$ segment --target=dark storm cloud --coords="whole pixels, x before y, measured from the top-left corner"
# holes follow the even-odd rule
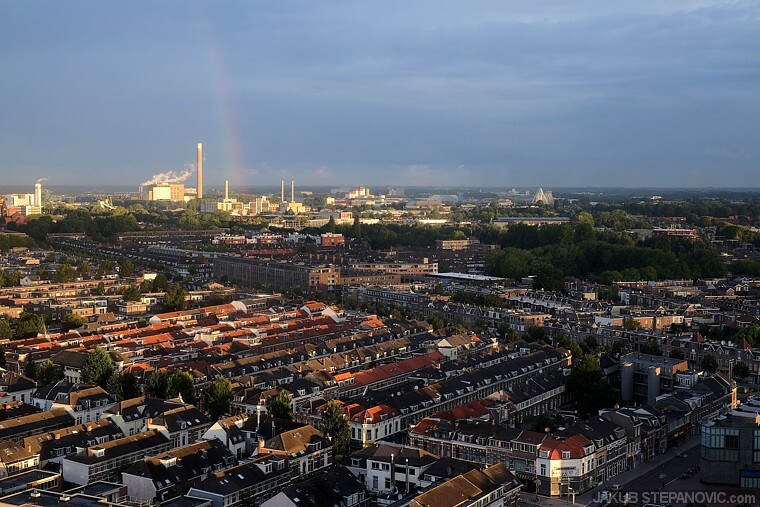
[[[754,141],[759,105],[760,64],[760,7],[754,2],[503,2],[388,1],[382,2],[212,2],[48,3],[45,8],[11,1],[0,31],[0,64],[4,70],[0,90],[6,99],[1,122],[2,173],[15,183],[24,183],[31,172],[69,181],[137,184],[143,175],[175,168],[192,159],[195,141],[202,140],[207,148],[207,173],[268,185],[291,176],[304,183],[408,184],[758,186],[760,146]]]

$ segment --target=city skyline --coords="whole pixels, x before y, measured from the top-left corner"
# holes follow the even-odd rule
[[[114,5],[81,2],[79,11],[53,3],[40,10],[18,1],[7,4],[7,25],[0,33],[5,74],[0,90],[6,98],[0,140],[4,184],[17,186],[46,176],[49,186],[93,183],[135,187],[158,172],[178,171],[195,158],[195,143],[203,142],[207,185],[274,186],[282,179],[310,185],[504,186],[533,187],[758,187],[758,146],[752,142],[753,118],[760,112],[756,23],[760,8],[751,2],[692,2],[638,2],[634,5],[522,3],[465,4],[456,2],[316,4],[301,2],[212,4],[208,2]]]

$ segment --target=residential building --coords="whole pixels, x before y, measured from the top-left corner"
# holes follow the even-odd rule
[[[436,462],[437,456],[420,449],[387,443],[377,443],[352,454],[351,459],[350,471],[362,481],[370,492],[392,494],[397,492],[419,487],[420,483],[426,470]]]
[[[321,472],[311,478],[297,484],[289,486],[268,500],[262,503],[262,507],[320,507],[328,505],[339,505],[345,507],[361,507],[369,505],[370,500],[362,482],[343,466],[339,466],[334,469]]]
[[[83,485],[99,480],[117,480],[121,468],[147,456],[162,453],[171,450],[173,446],[168,436],[157,430],[149,431],[88,447],[75,455],[64,458],[62,462],[62,473],[65,481]]]
[[[36,389],[36,384],[33,380],[29,378],[11,371],[4,371],[0,377],[0,404],[10,402],[17,402],[32,403],[32,395]]]
[[[517,507],[519,503],[519,493],[522,485],[502,462],[486,468],[482,471],[478,470],[471,470],[439,485],[413,498],[410,505],[412,507]]]
[[[85,448],[124,437],[123,433],[117,425],[107,418],[96,421],[40,433],[24,438],[23,445],[28,449],[38,454],[41,465],[46,466],[53,464],[60,466],[64,457],[73,455]]]
[[[121,475],[121,481],[127,488],[130,499],[134,501],[157,501],[162,503],[170,498],[181,495],[184,491],[205,479],[211,474],[234,465],[235,459],[221,440],[214,439],[203,441],[163,453],[146,457],[126,469]]]
[[[74,417],[76,424],[80,424],[99,420],[103,418],[108,410],[117,402],[116,398],[100,386],[93,387],[72,391],[69,395],[52,404],[52,410],[61,409],[65,410]]]
[[[254,460],[216,473],[190,488],[187,496],[211,500],[215,507],[235,507],[246,501],[258,506],[278,493],[291,483],[291,473],[285,458],[278,456],[262,456]]]
[[[3,421],[0,425],[0,440],[11,440],[20,444],[25,437],[43,432],[71,426],[75,420],[65,409],[56,409],[41,412]]]
[[[241,415],[237,415],[222,419],[211,425],[207,431],[201,436],[205,440],[218,440],[227,446],[231,454],[238,459],[242,458],[246,450],[246,437],[241,428],[242,428],[248,418]]]
[[[166,411],[151,420],[146,420],[146,426],[148,430],[158,430],[170,436],[173,448],[177,448],[192,444],[202,439],[203,435],[211,426],[211,420],[196,407],[192,405],[187,405]]]
[[[260,439],[257,454],[277,456],[287,458],[289,467],[292,471],[294,477],[305,477],[326,468],[332,464],[332,444],[317,429],[310,425],[304,425],[297,428],[279,432],[267,440]]]
[[[40,462],[40,454],[35,452],[19,444],[11,441],[0,441],[0,478],[14,475],[29,469],[36,468]]]

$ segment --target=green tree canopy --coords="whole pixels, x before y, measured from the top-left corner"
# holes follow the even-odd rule
[[[7,319],[3,318],[0,321],[0,339],[11,339],[13,335],[10,325]]]
[[[203,407],[213,420],[218,420],[228,413],[230,408],[230,403],[233,397],[230,380],[218,375],[213,381],[206,385],[202,392],[202,397]]]
[[[742,361],[736,364],[733,369],[733,373],[735,378],[740,379],[747,378],[750,374],[750,370],[749,366],[746,362]]]
[[[67,332],[73,329],[76,329],[80,327],[85,324],[85,320],[80,316],[72,313],[68,313],[62,320],[62,331]]]
[[[141,300],[142,294],[138,286],[128,286],[124,291],[122,295],[122,300],[125,302],[136,302]]]
[[[14,336],[17,339],[28,338],[36,336],[39,334],[46,334],[46,328],[44,316],[38,314],[22,313],[19,318],[16,324]]]
[[[271,416],[281,419],[289,420],[293,420],[292,396],[287,391],[281,390],[274,396],[270,397],[267,401],[267,409]]]
[[[147,396],[166,399],[167,398],[169,377],[165,371],[161,370],[155,370],[148,375],[145,381],[144,389]]]
[[[707,372],[714,372],[718,370],[719,365],[716,359],[713,355],[707,355],[703,357],[702,365],[702,369]]]
[[[567,390],[576,403],[579,413],[586,415],[596,415],[601,408],[611,407],[619,401],[618,395],[603,374],[597,358],[592,356],[586,356],[577,363],[568,379]]]
[[[36,379],[38,386],[45,386],[56,382],[65,378],[64,373],[62,368],[53,364],[49,359],[38,365],[36,372]]]
[[[108,383],[108,391],[116,396],[119,401],[135,398],[140,395],[140,388],[138,379],[131,371],[125,371],[119,374],[114,371],[109,378]]]
[[[164,310],[168,312],[174,311],[178,311],[187,309],[187,291],[178,284],[175,284],[170,286],[168,290],[165,292],[164,305]]]
[[[195,392],[195,384],[191,375],[186,372],[176,372],[169,375],[168,382],[167,397],[174,398],[181,395],[183,401],[187,403],[195,403],[196,399]]]
[[[86,357],[80,372],[83,384],[89,384],[98,385],[107,389],[110,377],[115,371],[115,366],[109,354],[104,349],[97,347],[91,352]]]
[[[130,277],[134,275],[135,268],[134,264],[131,260],[127,258],[122,260],[119,264],[119,272],[122,277]]]
[[[343,455],[347,452],[349,442],[351,435],[350,422],[339,402],[332,399],[322,413],[319,429],[333,444],[335,453]]]
[[[169,287],[169,282],[167,276],[163,273],[158,273],[152,283],[152,287],[153,291],[160,292],[165,292]]]
[[[70,282],[76,279],[76,270],[68,263],[62,263],[57,269],[52,280],[57,283]]]

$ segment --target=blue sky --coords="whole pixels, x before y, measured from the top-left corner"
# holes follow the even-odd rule
[[[159,171],[181,171],[185,163],[194,161],[196,142],[204,142],[206,184],[275,185],[282,178],[304,184],[377,184],[498,186],[715,186],[760,187],[760,144],[757,140],[760,97],[760,5],[757,1],[482,1],[192,1],[131,2],[5,0],[0,8],[0,95],[0,173],[5,184],[23,184],[45,176],[51,185],[98,183],[136,186]]]

